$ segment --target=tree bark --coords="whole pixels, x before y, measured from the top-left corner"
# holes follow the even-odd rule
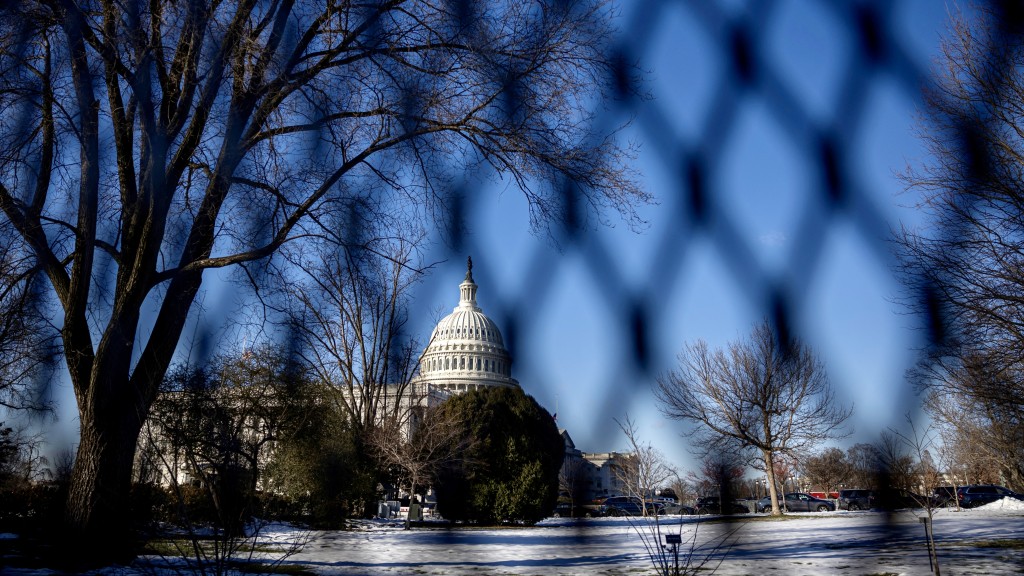
[[[136,545],[129,506],[126,498],[130,494],[132,469],[136,444],[141,427],[141,421],[136,410],[103,410],[103,415],[96,414],[96,403],[90,402],[81,414],[81,437],[70,483],[65,514],[66,529],[65,542],[69,545],[70,561],[81,567],[100,566],[115,562],[128,562],[134,557]]]
[[[777,516],[782,515],[782,512],[775,480],[774,465],[774,459],[773,454],[769,451],[764,451],[764,460],[766,467],[766,480],[768,484],[768,490],[772,506],[772,515]]]

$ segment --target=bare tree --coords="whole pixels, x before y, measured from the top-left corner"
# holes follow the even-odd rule
[[[70,482],[72,471],[74,466],[75,452],[69,448],[63,448],[54,458],[52,464],[52,479],[56,482],[62,484],[66,484]]]
[[[611,208],[636,225],[635,202],[648,200],[626,162],[631,153],[611,135],[592,130],[593,106],[620,89],[632,93],[631,73],[608,49],[611,8],[605,1],[457,2],[395,0],[361,3],[311,1],[145,2],[23,0],[5,3],[0,14],[0,108],[6,111],[0,132],[0,211],[33,255],[35,268],[46,278],[47,301],[60,309],[59,334],[68,373],[79,405],[80,441],[65,517],[82,554],[103,561],[126,552],[126,506],[136,440],[203,286],[203,272],[234,265],[250,278],[280,250],[310,237],[335,236],[354,243],[379,218],[410,219],[436,217],[452,235],[461,232],[455,175],[491,173],[509,177],[528,198],[532,223],[540,229],[556,219],[581,225]]]
[[[406,418],[394,418],[385,420],[371,430],[369,438],[371,448],[383,466],[393,472],[398,478],[400,486],[406,488],[413,499],[434,480],[435,475],[444,467],[456,462],[465,465],[472,465],[465,457],[475,442],[475,438],[466,435],[464,423],[458,420],[458,415],[453,412],[435,409],[413,408]],[[405,528],[410,528],[411,513],[406,519]]]
[[[176,472],[180,469],[201,482],[209,497],[217,514],[217,527],[232,539],[257,511],[254,507],[274,445],[300,425],[307,412],[304,404],[308,379],[300,367],[286,355],[269,346],[236,355],[216,358],[208,368],[201,369],[185,366],[171,372],[161,393],[154,404],[148,423],[152,434],[150,445],[155,448],[169,480],[178,481]]]
[[[0,422],[0,489],[13,493],[13,488],[25,485],[31,480],[32,474],[31,464],[26,461],[26,449],[27,440],[21,430],[17,430]]]
[[[766,321],[753,330],[749,340],[732,343],[727,350],[711,351],[704,341],[686,346],[679,357],[680,367],[659,378],[655,392],[662,411],[666,416],[695,424],[688,433],[708,452],[738,449],[758,468],[766,472],[774,515],[781,514],[775,480],[775,462],[779,456],[796,455],[827,439],[843,436],[842,426],[852,412],[837,403],[822,365],[809,348],[796,342],[780,342],[777,334]]]
[[[658,513],[649,514],[647,500],[657,487],[672,487],[679,494],[687,492],[678,472],[670,466],[659,452],[639,439],[635,422],[627,416],[622,422],[615,420],[626,437],[630,450],[621,467],[615,470],[628,495],[638,498],[643,505],[643,518],[627,520],[639,538],[657,574],[667,576],[680,576],[692,574],[713,573],[724,560],[736,539],[736,534],[742,525],[737,525],[719,532],[701,545],[697,544],[698,523],[690,525],[689,534],[684,534],[684,523],[663,524]],[[663,544],[668,534],[677,537],[675,544]]]
[[[881,457],[878,450],[874,445],[866,443],[859,443],[850,447],[847,451],[847,458],[850,468],[850,483],[853,488],[878,488],[877,482],[881,464]]]
[[[836,491],[848,482],[850,477],[850,465],[844,452],[840,448],[830,447],[818,455],[810,456],[803,459],[801,467],[805,476],[810,482],[819,486],[828,494]]]
[[[921,196],[915,203],[926,218],[923,226],[902,229],[896,236],[909,307],[932,318],[932,346],[926,349],[915,376],[917,386],[932,395],[929,407],[939,408],[948,403],[959,404],[966,413],[980,416],[989,432],[982,437],[985,448],[997,457],[1000,469],[1017,487],[1024,486],[1024,315],[1021,296],[1024,290],[1024,142],[1020,137],[1024,124],[1019,104],[1024,96],[1024,46],[1019,37],[1008,33],[999,3],[974,6],[970,13],[952,12],[952,24],[942,44],[937,82],[925,93],[926,115],[921,137],[929,152],[928,161],[907,169],[903,176],[907,188]],[[952,427],[959,424],[947,411],[939,410],[932,415]]]
[[[183,394],[161,395],[143,429],[143,448],[138,455],[145,459],[144,468],[138,471],[141,481],[158,481],[167,487],[175,505],[171,507],[177,536],[166,543],[175,551],[169,558],[160,553],[160,562],[150,558],[144,564],[148,570],[158,572],[169,566],[184,567],[189,573],[207,576],[223,576],[236,573],[239,565],[263,564],[275,566],[300,550],[309,537],[303,535],[290,542],[275,541],[274,546],[266,546],[261,540],[261,532],[270,522],[254,509],[253,493],[245,484],[256,475],[240,469],[238,452],[242,439],[233,436],[231,421],[244,420],[243,416],[222,405],[197,387],[208,383],[197,381],[204,375],[192,374],[192,389]],[[276,560],[263,553],[270,549],[281,554]],[[211,504],[207,505],[200,500],[204,490]],[[197,478],[202,486],[192,485]],[[181,421],[170,420],[175,416],[181,417]],[[187,469],[191,476],[180,474]]]
[[[49,409],[45,390],[39,390],[37,384],[43,381],[44,371],[56,356],[55,333],[47,322],[44,310],[37,296],[38,282],[35,265],[31,252],[17,236],[10,225],[0,219],[0,408],[8,411],[25,410],[40,412]]]
[[[689,473],[691,482],[700,496],[714,496],[718,502],[717,508],[704,511],[698,508],[698,513],[705,513],[728,514],[732,512],[732,505],[736,496],[740,491],[740,484],[745,474],[744,458],[734,452],[727,451],[711,454],[707,454],[701,459],[699,471]]]
[[[681,475],[672,480],[669,487],[675,495],[678,503],[682,504],[686,502],[693,502],[698,496],[698,491],[694,482],[688,480],[689,474],[685,475]]]
[[[936,421],[941,442],[938,452],[941,465],[943,466],[954,491],[957,487],[977,483],[998,483],[998,464],[984,451],[976,448],[985,445],[975,436],[985,433],[961,422],[955,427],[947,425],[941,421]],[[954,497],[953,501],[959,508],[959,501]],[[970,415],[964,414],[962,418],[969,419]]]
[[[323,247],[311,257],[299,255],[299,268],[305,271],[305,281],[291,284],[289,292],[297,307],[291,311],[291,331],[303,342],[298,353],[322,382],[335,386],[338,392],[330,397],[356,430],[369,430],[381,423],[400,420],[402,411],[409,409],[409,386],[417,367],[417,343],[406,335],[408,291],[420,274],[412,262],[414,242],[377,240],[362,248]]]
[[[626,437],[630,450],[621,460],[620,465],[615,468],[615,473],[627,496],[636,497],[641,504],[643,517],[653,512],[656,516],[657,507],[647,505],[658,489],[669,486],[678,475],[677,471],[669,465],[664,456],[649,444],[643,442],[639,439],[636,423],[627,415],[623,421],[615,420],[620,429]]]
[[[798,485],[799,470],[798,459],[791,455],[780,455],[773,461],[774,478],[777,486],[781,488],[783,492],[787,492],[787,485],[792,485],[791,491],[802,491]]]
[[[994,471],[1011,486],[1018,489],[1024,487],[1024,407],[1014,399],[1014,388],[1024,382],[1024,365],[1007,368],[1000,366],[1000,361],[989,354],[975,354],[968,356],[943,360],[940,382],[930,383],[925,398],[925,408],[935,421],[958,437],[963,442],[969,442],[974,452],[967,458],[975,462],[974,468],[981,472]],[[935,374],[940,364],[935,364],[927,372]]]
[[[882,485],[878,487],[883,490],[893,489],[902,490],[916,490],[918,482],[916,464],[912,456],[908,453],[906,444],[901,436],[892,430],[882,431],[877,447]]]
[[[917,504],[916,508],[925,511],[921,521],[925,525],[927,545],[931,570],[937,576],[941,574],[934,538],[934,513],[939,504],[931,496],[936,488],[942,484],[942,477],[933,462],[930,450],[935,448],[937,440],[935,427],[931,424],[923,428],[917,425],[909,415],[905,416],[910,430],[904,432],[891,428],[883,436],[882,442],[885,447],[882,451],[884,457],[889,453],[900,453],[900,449],[890,444],[897,444],[907,452],[907,456],[914,465],[915,487],[910,494]],[[919,488],[923,494],[916,493]]]

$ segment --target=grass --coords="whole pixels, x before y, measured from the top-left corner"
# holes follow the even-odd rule
[[[191,555],[193,548],[193,543],[191,539],[185,538],[177,539],[155,539],[147,541],[142,548],[141,554],[146,555],[175,556],[180,555],[183,550]],[[248,553],[252,552],[265,553],[284,553],[288,551],[284,548],[266,543],[258,543],[254,545],[242,545],[237,548],[236,553]],[[197,541],[201,549],[205,552],[212,553],[214,549],[213,539],[198,538]]]
[[[277,564],[277,565],[253,562],[250,563],[239,563],[237,566],[241,572],[248,574],[268,574],[298,576],[316,576],[317,572],[303,565],[295,564]]]
[[[316,572],[309,567],[299,564],[292,564],[258,561],[233,561],[229,563],[242,573],[253,574],[267,574],[301,576],[315,576]],[[193,552],[193,543],[190,539],[181,538],[177,539],[155,539],[147,541],[139,555],[157,556],[164,558],[177,558],[183,555],[191,556]],[[251,552],[277,553],[285,553],[286,549],[263,543],[252,546],[242,546],[236,553],[241,554],[247,554]],[[206,539],[199,539],[198,543],[205,553],[213,554],[214,549],[214,543]]]
[[[255,561],[234,561],[229,563],[241,572],[248,574],[272,574],[298,576],[315,576],[316,572],[308,567],[300,564],[290,564]],[[191,540],[164,540],[151,540],[146,543],[139,555],[158,556],[165,558],[180,558],[183,553],[190,556],[193,551]],[[267,546],[256,546],[257,551],[283,552],[283,550],[271,548]],[[212,553],[212,544],[200,541],[200,546],[207,552]],[[249,551],[239,551],[245,553]]]
[[[785,514],[778,516],[766,515],[744,516],[719,516],[712,518],[701,520],[702,523],[727,523],[750,522],[783,522],[793,520],[806,520],[809,516],[795,516]],[[689,518],[686,515],[682,518]]]
[[[1024,539],[996,539],[994,540],[982,540],[969,543],[968,545],[977,548],[992,548],[1018,550],[1024,550]]]

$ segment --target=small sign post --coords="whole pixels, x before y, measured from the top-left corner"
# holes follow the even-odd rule
[[[681,543],[681,534],[667,534],[665,537],[666,545],[670,547],[674,558],[674,564],[675,568],[673,574],[679,574],[679,547]]]

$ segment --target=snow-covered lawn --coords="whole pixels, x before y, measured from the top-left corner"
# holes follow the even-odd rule
[[[275,526],[264,532],[260,547],[283,548],[290,542],[307,540],[301,552],[283,561],[326,575],[592,575],[635,575],[655,573],[636,528],[649,535],[649,526],[641,519],[599,518],[576,521],[549,519],[534,527],[473,529],[416,528],[406,532],[398,522],[362,521],[349,531],[308,532],[289,526]],[[727,522],[711,517],[672,517],[661,520],[662,533],[681,533],[685,544],[695,531],[698,547],[719,540],[723,534],[732,533],[731,544],[721,550],[724,559],[715,573],[724,575],[801,574],[871,575],[876,574],[930,574],[928,558],[919,512],[902,511],[892,515],[876,512],[838,512],[791,514],[778,520],[759,515],[738,516]],[[942,574],[1019,574],[1024,566],[1024,502],[1006,501],[971,510],[938,510],[934,521]],[[99,571],[103,574],[129,575],[153,571],[120,568]],[[0,569],[0,574],[41,575],[52,571]]]
[[[421,574],[432,575],[475,574],[561,575],[654,573],[634,524],[648,531],[643,521],[618,518],[600,518],[575,521],[549,519],[532,528],[446,530],[425,528],[403,531],[401,525],[367,522],[350,532],[316,532],[303,551],[288,561],[312,567],[321,574]],[[929,574],[929,566],[923,527],[914,513],[905,511],[889,515],[877,512],[841,512],[792,514],[779,521],[757,516],[741,516],[728,523],[691,517],[671,518],[661,524],[663,532],[682,530],[684,543],[696,528],[698,547],[735,529],[733,543],[716,573],[730,575],[755,574]],[[1010,502],[972,510],[941,510],[936,513],[935,528],[939,558],[944,574],[1018,574],[1024,563],[1024,503]]]

